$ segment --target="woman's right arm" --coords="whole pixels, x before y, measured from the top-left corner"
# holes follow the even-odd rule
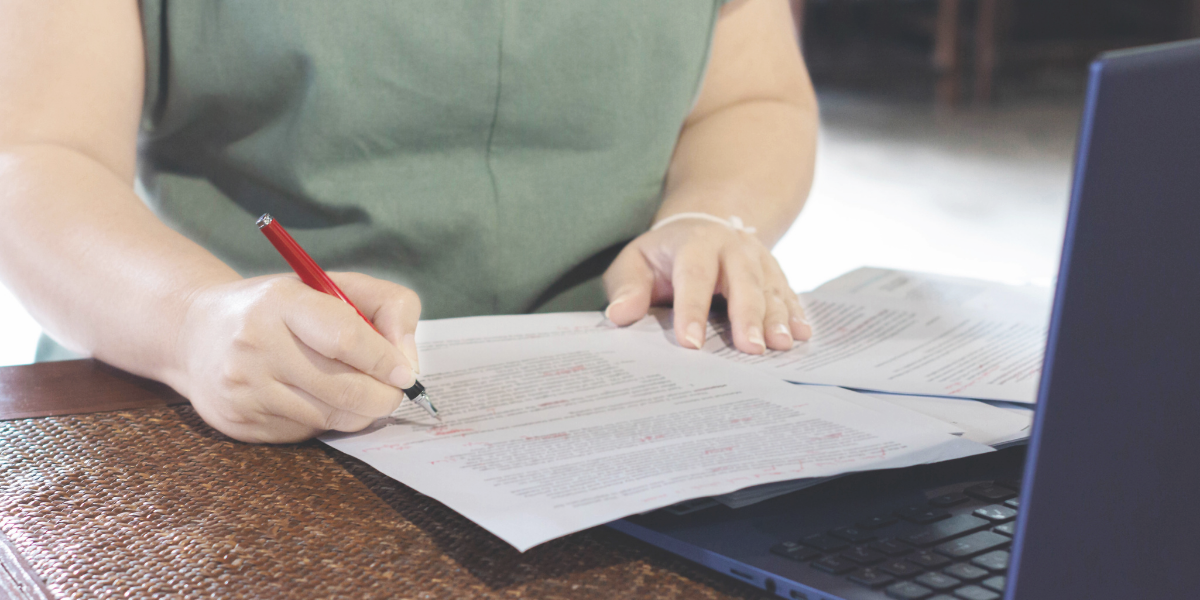
[[[245,279],[206,250],[163,224],[134,193],[136,147],[144,84],[144,51],[137,1],[47,2],[43,0],[8,0],[0,4],[0,277],[53,339],[71,348],[126,370],[167,383],[189,398],[204,419],[225,433],[244,441],[281,442],[303,439],[327,429],[356,430],[391,412],[403,399],[399,386],[411,385],[415,346],[411,337],[421,308],[415,294],[405,288],[352,273],[333,276],[387,339],[374,332],[347,304],[312,290],[290,275]]]

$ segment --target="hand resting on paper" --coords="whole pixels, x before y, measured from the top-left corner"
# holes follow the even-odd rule
[[[192,298],[179,333],[178,352],[184,373],[168,382],[189,399],[206,422],[228,435],[246,442],[284,443],[303,440],[327,430],[358,431],[395,410],[405,398],[400,388],[413,386],[417,351],[413,335],[421,309],[417,294],[401,286],[352,272],[329,274],[383,334],[377,333],[348,305],[335,297],[313,290],[291,275],[261,277],[205,287]]]
[[[703,213],[722,220],[735,215],[757,230],[754,234],[697,218],[674,220],[629,242],[605,274],[609,319],[622,326],[643,317],[652,303],[674,302],[674,333],[681,346],[695,348],[703,345],[709,310],[714,293],[726,297],[735,346],[744,353],[761,354],[767,349],[789,349],[795,340],[807,340],[812,334],[798,301],[768,248],[782,237],[801,210],[812,181],[818,119],[817,101],[797,46],[788,2],[747,1],[724,4],[713,38],[709,63],[697,100],[683,126],[662,187],[663,200],[656,216],[658,222],[687,213]]]
[[[785,350],[792,347],[794,340],[808,340],[812,333],[796,295],[788,285],[782,270],[766,246],[754,235],[716,223],[694,219],[673,222],[639,236],[623,249],[603,277],[610,303],[605,315],[617,325],[627,325],[645,317],[651,304],[672,301],[674,308],[674,330],[680,345],[700,349],[705,339],[708,316],[714,293],[719,293],[727,299],[735,346],[743,352],[760,355],[767,349]]]

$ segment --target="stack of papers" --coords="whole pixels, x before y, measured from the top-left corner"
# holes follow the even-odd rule
[[[742,506],[852,472],[916,465],[979,454],[1028,435],[1028,418],[1009,404],[1002,408],[967,398],[1032,404],[1045,332],[1036,300],[1007,301],[1000,292],[956,292],[956,304],[911,296],[934,288],[912,283],[913,274],[876,270],[844,276],[839,285],[804,296],[816,331],[813,342],[757,358],[732,352],[718,326],[702,352],[680,351],[669,328],[670,316],[661,311],[628,328],[615,328],[597,312],[454,319],[422,322],[417,331],[424,383],[437,398],[444,422],[433,421],[411,404],[359,434],[327,434],[321,440],[454,509],[522,551],[556,537],[634,514],[708,496],[732,506]],[[887,296],[905,286],[879,283],[907,278],[905,297]],[[1009,303],[994,315],[988,301]],[[955,282],[937,281],[943,295]],[[829,385],[881,392],[867,394]]]

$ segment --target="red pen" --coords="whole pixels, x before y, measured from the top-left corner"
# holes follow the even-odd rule
[[[348,304],[374,329],[373,323],[363,315],[345,294],[337,286],[332,280],[274,218],[265,213],[257,222],[257,226],[293,269],[304,283],[316,290],[337,297]],[[403,390],[407,398],[423,408],[432,416],[438,417],[438,412],[432,403],[424,387],[416,381],[413,386]]]

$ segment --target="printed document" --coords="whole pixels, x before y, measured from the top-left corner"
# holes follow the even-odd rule
[[[872,393],[864,395],[876,398],[947,423],[961,432],[964,438],[994,447],[1001,447],[1026,440],[1031,436],[1033,413],[1027,405],[1020,405],[1022,409],[997,408],[984,402],[964,399]]]
[[[912,414],[902,428],[895,425],[896,407],[866,396],[847,402],[844,392],[790,384],[748,366],[673,347],[656,319],[650,317],[628,328],[613,328],[598,312],[504,317],[481,317],[422,322],[417,331],[423,381],[442,411],[444,422],[433,420],[411,403],[361,433],[325,435],[321,440],[452,508],[521,550],[575,531],[694,498],[726,493],[756,484],[802,478],[822,478],[855,471],[906,466],[989,452],[991,448],[959,437]]]
[[[771,351],[758,356],[741,353],[732,346],[726,321],[713,322],[704,350],[727,360],[757,366],[768,373],[793,382],[842,386],[856,389],[914,395],[943,396],[1026,403],[1035,403],[1048,325],[1041,311],[1026,305],[983,309],[966,305],[940,304],[878,295],[815,291],[800,295],[814,330],[813,338],[786,351]]]
[[[997,282],[937,274],[870,267],[862,267],[822,284],[815,291],[820,293],[871,296],[923,303],[939,306],[1011,312],[1015,306],[1030,311],[1029,317],[1049,321],[1052,290],[1046,287],[1031,285],[1010,285]]]

